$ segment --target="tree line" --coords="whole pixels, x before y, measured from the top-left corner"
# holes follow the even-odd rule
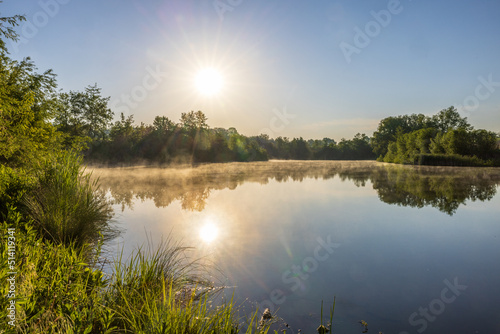
[[[493,132],[482,129],[475,129],[468,122],[467,117],[461,117],[456,108],[452,106],[439,112],[432,116],[426,116],[422,114],[416,114],[385,118],[380,123],[372,138],[372,146],[380,161],[405,164],[438,165],[487,166],[500,165],[499,135]]]
[[[146,162],[150,163],[252,161],[265,161],[269,159],[314,160],[367,160],[376,159],[380,161],[405,164],[486,166],[499,164],[498,133],[481,129],[474,129],[468,122],[466,117],[461,117],[455,107],[444,109],[432,116],[417,114],[387,117],[381,120],[372,137],[358,133],[350,141],[343,138],[338,142],[330,138],[312,139],[279,137],[271,139],[268,135],[246,136],[241,134],[234,128],[211,128],[207,123],[207,116],[201,111],[182,113],[178,123],[165,116],[156,116],[151,124],[135,124],[132,114],[126,118],[122,113],[119,121],[111,123],[113,115],[105,103],[109,98],[101,98],[97,86],[89,86],[83,93],[71,92],[60,96],[58,105],[60,109],[54,125],[61,132],[67,146],[83,148],[88,161],[111,163],[129,163]]]
[[[294,159],[299,160],[322,159],[373,159],[374,155],[371,149],[368,136],[359,134],[351,140],[343,140],[338,143],[328,137],[321,140],[306,140],[301,137],[290,139],[286,137],[271,138],[267,135],[249,136],[242,135],[234,128],[212,128],[207,125],[207,118],[202,111],[191,111],[187,113],[182,113],[180,119],[177,123],[164,116],[156,116],[150,126],[143,123],[138,125],[134,123],[133,115],[126,117],[122,114],[119,120],[110,126],[105,138],[92,141],[85,153],[89,161],[117,163],[151,162],[155,163],[190,162],[263,161],[270,159]]]
[[[193,111],[182,113],[178,123],[165,116],[156,116],[151,124],[136,124],[133,115],[125,116],[122,112],[118,121],[112,122],[114,114],[107,106],[109,99],[101,96],[101,89],[94,85],[86,88],[83,92],[73,91],[56,95],[53,104],[54,108],[53,125],[61,139],[65,148],[83,151],[87,161],[98,163],[182,163],[244,161],[265,161],[269,159],[326,160],[358,160],[375,158],[368,135],[358,134],[351,140],[342,139],[339,143],[329,137],[318,140],[306,140],[301,137],[290,139],[286,137],[271,138],[267,135],[249,136],[242,135],[234,128],[211,128],[207,123],[207,116],[201,111]]]

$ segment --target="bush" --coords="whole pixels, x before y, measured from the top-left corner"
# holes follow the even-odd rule
[[[14,169],[0,164],[0,219],[7,220],[10,211],[20,206],[24,195],[26,193],[34,186],[34,178],[29,176],[23,169]]]
[[[418,156],[417,163],[419,165],[442,166],[466,166],[477,167],[491,166],[494,164],[490,161],[485,161],[480,159],[475,156],[465,156],[454,154],[455,155],[445,154],[422,154]]]
[[[73,242],[78,246],[88,243],[95,243],[102,236],[102,240],[110,240],[116,236],[117,231],[110,227],[109,222],[112,216],[112,209],[109,203],[104,197],[104,193],[99,191],[97,180],[91,180],[91,174],[86,174],[82,164],[82,158],[75,153],[65,152],[52,161],[45,162],[36,173],[38,184],[24,197],[25,212],[29,218],[33,220],[36,226],[44,237],[55,242],[68,244]]]

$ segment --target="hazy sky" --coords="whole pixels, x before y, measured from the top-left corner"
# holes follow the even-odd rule
[[[133,114],[137,122],[151,123],[156,115],[164,115],[177,122],[182,112],[201,110],[208,116],[210,127],[235,127],[246,136],[266,132],[273,137],[280,136],[312,138],[350,138],[358,132],[372,134],[380,119],[388,116],[415,113],[431,114],[453,105],[477,127],[500,132],[500,1],[430,0],[375,1],[271,0],[5,0],[0,6],[0,16],[25,14],[28,20],[18,30],[22,39],[9,47],[13,58],[31,56],[41,71],[52,68],[58,76],[59,87],[64,91],[81,90],[96,82],[106,96],[110,96],[116,119],[122,111],[126,116]],[[200,70],[208,67],[216,69],[224,79],[224,86],[218,94],[206,97],[194,86],[194,79]]]

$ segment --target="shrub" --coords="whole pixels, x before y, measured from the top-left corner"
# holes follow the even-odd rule
[[[29,176],[23,169],[14,169],[0,164],[0,219],[6,220],[10,211],[20,206],[22,201],[23,195],[33,187],[34,183],[34,178]]]
[[[117,231],[109,226],[109,222],[112,216],[112,209],[103,192],[99,192],[98,180],[92,180],[91,175],[82,168],[82,158],[75,153],[66,152],[60,154],[57,158],[44,163],[36,173],[38,184],[24,197],[25,211],[29,218],[33,220],[39,230],[45,238],[60,243],[74,243],[78,246],[88,243],[95,243],[102,236],[102,240],[110,240],[116,236]]]
[[[447,154],[422,154],[418,156],[417,163],[419,165],[442,166],[469,166],[473,167],[477,166],[479,167],[488,166],[492,166],[492,161],[485,161],[480,159],[475,156],[465,156],[454,154],[453,155]]]

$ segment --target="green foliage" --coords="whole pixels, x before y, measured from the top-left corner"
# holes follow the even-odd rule
[[[433,138],[436,136],[437,130],[432,128],[425,128],[408,133],[402,134],[397,134],[396,141],[389,144],[388,152],[383,160],[387,162],[405,163],[414,164],[417,160],[418,156],[422,154],[426,154],[430,152],[430,146]]]
[[[99,192],[97,180],[91,181],[91,174],[86,174],[82,166],[82,158],[74,153],[63,152],[53,161],[45,162],[36,173],[37,184],[24,198],[25,211],[28,217],[34,221],[35,225],[43,236],[50,240],[60,243],[82,245],[88,243],[95,243],[101,236],[105,241],[112,238],[116,235],[109,225],[109,221],[112,215],[112,210],[103,193]]]
[[[344,160],[370,160],[376,158],[372,150],[370,143],[371,141],[369,137],[364,134],[357,133],[352,140],[348,140],[342,139],[340,143],[337,145],[339,153],[339,159]]]
[[[50,69],[40,74],[30,58],[26,58],[20,61],[16,61],[9,58],[5,45],[3,38],[0,42],[0,163],[15,167],[31,166],[31,162],[43,160],[52,153],[62,148],[63,136],[57,132],[50,122],[57,116],[57,99],[55,75]],[[14,29],[25,17],[17,15],[13,17],[0,18],[0,37],[16,40],[18,36]]]
[[[493,162],[480,159],[475,156],[466,156],[455,154],[422,154],[417,157],[416,164],[420,165],[439,166],[459,166],[482,167],[488,167],[493,166]]]
[[[431,122],[433,123],[433,127],[442,132],[445,133],[451,130],[462,129],[469,131],[473,129],[473,128],[468,122],[466,117],[462,118],[455,107],[451,106],[451,107],[442,110],[431,118]]]
[[[152,125],[135,125],[132,114],[126,118],[122,113],[121,120],[116,122],[109,131],[109,136],[104,140],[94,142],[92,150],[86,151],[86,156],[89,161],[96,163],[126,164],[149,163],[190,163],[238,161],[242,162],[253,161],[265,161],[270,158],[279,159],[294,159],[301,160],[316,159],[355,160],[374,159],[370,138],[364,134],[358,134],[351,140],[342,140],[338,145],[333,139],[325,138],[320,141],[311,140],[307,141],[300,137],[291,140],[285,137],[270,138],[266,135],[248,137],[241,134],[234,128],[225,129],[219,128],[210,128],[206,122],[207,118],[201,111],[182,113],[180,123],[176,124],[165,116],[156,116]]]
[[[34,186],[35,178],[27,173],[25,170],[19,169],[14,169],[0,164],[0,220],[2,219],[7,220],[9,212],[14,210],[22,205],[22,197]]]
[[[387,145],[386,152],[380,160],[387,162],[406,164],[430,164],[434,165],[441,164],[447,166],[451,165],[462,166],[489,166],[494,163],[486,160],[498,158],[500,152],[497,148],[497,137],[495,133],[484,130],[474,130],[468,123],[466,118],[461,118],[455,108],[450,107],[427,119],[424,123],[431,126],[416,130],[408,131],[409,127],[404,128],[399,126],[390,139],[384,141],[380,132],[374,134],[373,143]],[[387,130],[386,123],[384,119],[378,127]],[[373,150],[377,150],[376,144]],[[379,153],[385,150],[379,149]],[[400,116],[401,120],[405,116]]]
[[[25,16],[21,15],[17,15],[10,17],[0,17],[0,52],[7,52],[5,45],[5,41],[3,39],[8,39],[16,41],[20,38],[14,28],[18,26],[20,22],[24,21],[26,20]],[[1,4],[4,1],[0,1]]]
[[[198,112],[183,113],[181,117],[181,123],[176,124],[164,116],[156,116],[152,125],[135,125],[132,115],[126,118],[122,113],[120,121],[115,122],[109,132],[109,139],[95,143],[93,150],[86,152],[88,160],[95,162],[120,163],[139,163],[143,162],[164,163],[180,162],[185,163],[236,161],[260,161],[269,159],[267,153],[255,140],[239,134],[235,131],[231,132],[224,129],[210,129],[206,123],[206,116],[199,110]]]
[[[435,115],[430,117],[420,114],[406,115],[386,118],[380,121],[377,130],[373,133],[372,143],[373,151],[380,157],[385,157],[389,151],[389,146],[391,142],[396,142],[399,135],[402,135],[426,128],[432,128],[442,132],[461,128],[468,130],[473,130],[466,118],[462,118],[455,108],[453,106],[442,110]]]
[[[373,151],[377,156],[382,157],[387,154],[390,141],[391,142],[395,142],[398,134],[403,134],[426,128],[432,127],[435,125],[433,119],[421,114],[414,114],[410,115],[406,115],[394,117],[389,117],[381,120],[376,131],[373,133],[372,143]]]
[[[57,110],[54,122],[59,131],[65,134],[64,143],[66,148],[79,150],[88,148],[87,143],[105,139],[107,131],[111,122],[114,113],[108,107],[109,97],[102,97],[100,88],[95,85],[86,87],[84,92],[71,91],[68,93],[60,93],[58,97]]]
[[[199,111],[195,112],[193,111],[188,112],[190,113],[182,113],[181,115],[180,124],[182,128],[186,131],[190,132],[199,130],[200,129],[204,129],[208,127],[207,122],[206,124],[207,118],[203,112]]]
[[[154,249],[150,245],[146,249],[140,248],[132,254],[129,260],[124,262],[121,257],[115,262],[114,274],[105,297],[107,305],[116,313],[116,326],[135,333],[236,333],[237,321],[232,309],[232,301],[224,303],[219,306],[211,305],[211,298],[219,288],[215,288],[213,283],[204,278],[207,268],[202,266],[197,262],[186,261],[186,253],[188,249],[168,239]]]
[[[173,131],[173,130],[175,126],[174,122],[169,119],[168,117],[162,116],[156,116],[153,122],[153,127],[156,134],[161,135]]]
[[[53,111],[55,100],[55,76],[50,70],[40,74],[36,72],[36,68],[29,58],[19,62],[10,60],[4,53],[0,53],[0,162],[15,166],[21,166],[30,162],[42,159],[46,154],[59,149],[61,138],[49,121],[54,116]]]
[[[291,141],[290,146],[290,152],[291,156],[295,159],[302,160],[307,160],[311,158],[312,157],[312,153],[309,148],[307,142],[301,137],[299,138],[295,138]]]
[[[99,306],[99,299],[106,282],[102,272],[87,265],[88,261],[87,255],[90,251],[87,246],[79,247],[74,244],[64,245],[50,242],[38,236],[30,224],[25,224],[25,232],[18,228],[16,232],[16,243],[23,246],[16,249],[16,263],[23,266],[18,268],[16,287],[17,312],[16,317],[16,332],[39,333],[103,333],[105,328],[99,324],[104,323],[106,310]],[[1,316],[5,319],[4,315],[7,299],[1,298]],[[1,253],[5,256],[6,250],[5,243],[1,243],[0,248]],[[3,280],[7,269],[2,266],[0,275]],[[22,223],[20,214],[15,224],[19,227]],[[2,233],[10,226],[3,223],[1,227]],[[6,321],[0,325],[7,329]],[[7,285],[2,285],[2,290]]]

